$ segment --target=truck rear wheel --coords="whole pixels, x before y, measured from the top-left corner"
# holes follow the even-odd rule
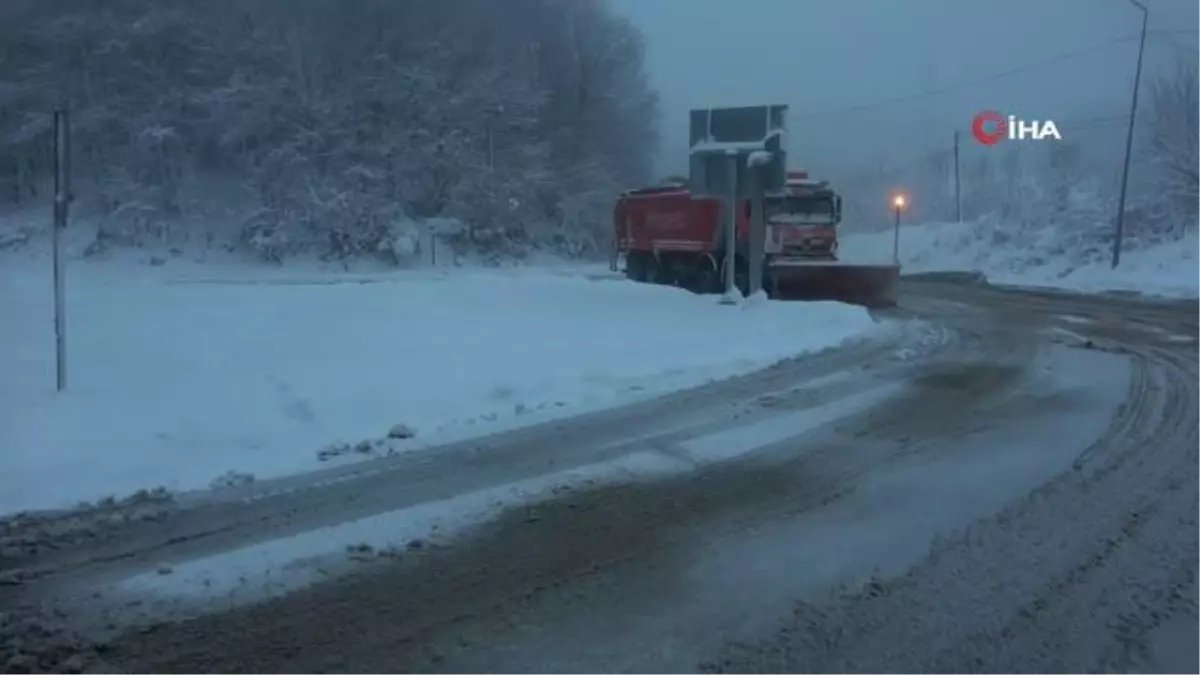
[[[715,260],[709,256],[705,255],[699,257],[694,264],[689,285],[694,292],[701,294],[716,294],[722,291],[721,275],[716,266]]]
[[[674,281],[667,261],[656,256],[648,256],[646,277],[649,282],[658,285],[673,285]]]
[[[627,278],[636,282],[647,282],[647,262],[653,262],[652,258],[643,252],[637,251],[630,251],[626,257],[626,264],[625,273]]]

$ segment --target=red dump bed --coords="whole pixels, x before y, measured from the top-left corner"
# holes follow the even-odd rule
[[[693,196],[686,187],[668,186],[628,191],[618,199],[614,215],[614,228],[619,251],[645,251],[712,252],[722,249],[721,201],[717,198]],[[768,255],[795,256],[831,255],[837,250],[836,222],[788,226],[788,214],[772,215],[768,205],[767,251]],[[747,236],[750,209],[748,201],[738,211],[737,236],[740,241]],[[792,186],[789,180],[789,192],[808,188]]]
[[[687,188],[650,188],[625,192],[617,202],[614,220],[619,250],[703,252],[716,250],[720,245],[720,222],[721,204],[717,198],[693,197]],[[746,224],[744,214],[739,215],[739,237],[743,235]]]

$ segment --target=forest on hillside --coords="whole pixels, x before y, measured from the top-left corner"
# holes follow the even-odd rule
[[[540,249],[573,256],[606,249],[613,194],[650,179],[658,128],[657,100],[645,81],[642,35],[601,0],[423,0],[7,0],[0,9],[0,207],[47,203],[52,176],[52,110],[63,102],[71,108],[74,213],[100,223],[93,251],[112,245],[203,245],[247,249],[273,260],[303,252],[336,258],[380,254],[399,258],[412,254],[413,223],[444,223],[441,235],[457,247],[503,257]]]

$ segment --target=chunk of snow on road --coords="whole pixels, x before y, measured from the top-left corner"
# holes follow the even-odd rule
[[[396,424],[388,432],[387,437],[393,439],[408,439],[416,436],[416,431],[407,425],[403,424]]]
[[[1091,318],[1072,315],[1063,315],[1058,317],[1069,323],[1082,324],[1089,324],[1094,323],[1095,320]]]
[[[1090,339],[1083,334],[1060,327],[1052,327],[1048,329],[1050,334],[1061,338],[1080,343],[1088,342]]]
[[[940,345],[945,344],[949,338],[950,334],[948,330],[943,327],[935,330],[929,330],[923,333],[916,345],[903,347],[894,352],[894,356],[897,360],[904,361],[910,360],[920,355],[923,350]]]
[[[266,478],[321,467],[315,458],[321,448],[351,449],[327,454],[329,461],[353,461],[373,454],[352,451],[362,439],[375,439],[401,420],[417,425],[418,439],[375,443],[368,450],[388,453],[406,451],[622,403],[743,373],[877,329],[865,310],[835,303],[771,303],[733,314],[710,296],[610,279],[595,268],[396,273],[367,277],[379,283],[344,283],[346,274],[239,270],[225,276],[236,283],[190,283],[214,280],[214,273],[193,265],[174,277],[165,267],[74,261],[67,268],[68,391],[55,395],[52,302],[48,261],[9,254],[0,267],[0,442],[6,466],[0,481],[0,512],[65,506],[150,485],[199,490],[229,470]]]
[[[255,480],[255,475],[231,470],[217,477],[210,483],[210,487],[214,489],[232,487],[237,487],[252,484]]]

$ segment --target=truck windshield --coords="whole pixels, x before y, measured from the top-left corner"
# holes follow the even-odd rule
[[[805,197],[790,196],[767,199],[765,216],[769,222],[784,224],[819,224],[826,225],[835,223],[835,211],[833,198],[827,197]]]

